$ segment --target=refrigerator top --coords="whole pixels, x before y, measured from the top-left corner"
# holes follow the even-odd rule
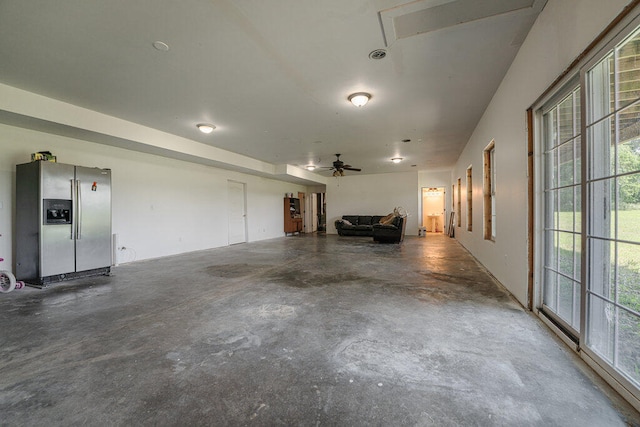
[[[97,169],[107,171],[111,171],[111,169],[109,168],[102,168],[95,166],[89,166],[77,165],[69,164],[58,162],[50,162],[42,160],[38,161],[30,162],[28,162],[16,165],[18,166],[33,165],[37,164],[54,165],[69,166],[78,167],[83,167],[93,169]]]

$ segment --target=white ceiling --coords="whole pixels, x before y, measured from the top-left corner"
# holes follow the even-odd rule
[[[447,168],[454,164],[546,0],[276,0],[0,0],[0,83],[50,97],[273,164],[330,166],[337,152],[346,163],[364,169],[360,174]],[[347,101],[348,94],[363,91],[373,94],[370,104],[358,109]],[[200,134],[194,126],[199,122],[211,122],[218,127],[211,135]],[[388,56],[380,60],[368,59],[370,51],[385,48]],[[155,49],[152,42],[161,40],[171,48],[166,53]],[[397,165],[390,162],[391,157],[403,157],[405,161]]]

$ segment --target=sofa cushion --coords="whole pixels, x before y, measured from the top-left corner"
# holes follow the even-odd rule
[[[381,230],[398,230],[398,227],[394,224],[377,224],[373,226],[374,229]]]
[[[358,221],[358,225],[372,225],[372,216],[359,216]]]
[[[359,223],[359,216],[355,215],[343,215],[342,218],[343,220],[347,220],[348,221],[352,224],[354,225],[358,225]]]
[[[356,228],[354,229],[359,230],[371,230],[372,228],[372,226],[370,225],[364,225],[360,224],[354,227]]]
[[[376,224],[380,222],[380,221],[383,217],[384,216],[380,216],[376,215],[377,216],[372,216],[372,224]]]

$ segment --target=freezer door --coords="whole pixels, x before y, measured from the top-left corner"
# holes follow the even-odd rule
[[[63,164],[41,161],[33,167],[40,167],[40,196],[33,195],[39,199],[39,227],[41,227],[40,244],[40,277],[71,273],[75,271],[75,249],[72,228],[72,224],[61,223],[47,224],[44,200],[50,200],[54,199],[70,201],[72,199],[74,176],[74,166]]]
[[[111,265],[111,171],[106,169],[76,167],[77,204],[76,211],[76,272],[112,266]]]

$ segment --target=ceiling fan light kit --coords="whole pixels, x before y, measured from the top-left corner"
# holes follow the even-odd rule
[[[344,176],[344,170],[360,172],[363,169],[351,167],[353,166],[346,164],[340,160],[340,154],[336,154],[336,159],[333,163],[331,167],[322,167],[325,169],[332,170],[333,172],[332,176],[337,177]]]

